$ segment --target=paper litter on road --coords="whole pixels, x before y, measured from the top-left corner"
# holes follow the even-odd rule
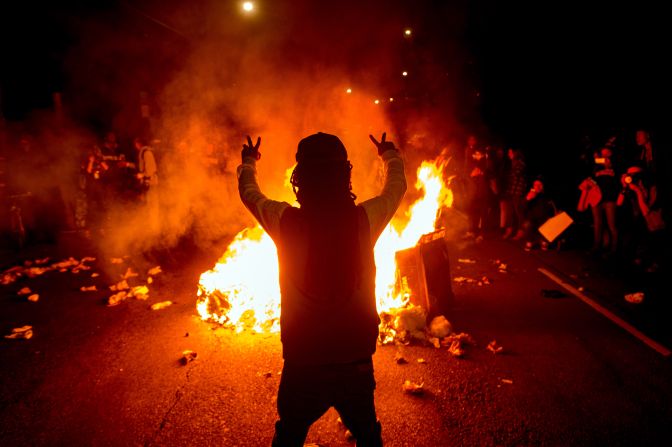
[[[32,294],[27,297],[28,301],[35,302],[39,301],[39,294]]]
[[[147,275],[150,276],[154,276],[159,274],[162,273],[161,267],[160,266],[156,266],[148,270]]]
[[[32,293],[31,289],[28,287],[24,287],[18,291],[17,294],[21,296],[24,295],[28,295]]]
[[[139,285],[141,286],[137,286],[133,287],[129,293],[129,296],[132,296],[140,300],[147,300],[148,298],[149,290],[147,286],[145,285]]]
[[[471,259],[465,258],[459,258],[458,261],[459,263],[468,264],[475,264],[476,262],[476,261]]]
[[[111,258],[110,262],[113,264],[120,264],[124,262],[125,261],[121,258]]]
[[[122,279],[126,279],[139,276],[139,274],[138,273],[133,271],[131,267],[128,267],[126,271],[122,277]]]
[[[645,296],[643,292],[635,292],[637,293],[627,294],[624,297],[627,302],[635,304],[639,304],[643,301]]]
[[[12,329],[11,334],[3,336],[7,339],[28,339],[32,338],[33,334],[32,326],[26,325],[21,327]]]
[[[119,304],[126,299],[128,295],[124,290],[113,295],[108,298],[108,306],[115,306]]]
[[[153,310],[159,310],[163,309],[172,305],[174,303],[171,301],[162,301],[164,302],[159,302],[151,305],[150,308]]]
[[[405,380],[405,381],[402,386],[402,389],[404,393],[415,395],[422,395],[424,392],[424,382],[419,384],[413,382],[409,380]]]
[[[84,292],[88,292],[97,291],[97,286],[95,285],[91,285],[93,286],[84,286],[80,287],[80,291]]]
[[[440,339],[445,337],[449,335],[452,331],[452,327],[449,321],[442,314],[433,318],[429,326],[429,332],[432,336]]]
[[[113,291],[119,291],[126,290],[130,288],[126,280],[125,279],[111,286],[109,286],[109,289]]]
[[[494,354],[499,354],[503,352],[503,347],[499,345],[498,345],[496,340],[492,340],[487,346],[487,349],[493,353]]]

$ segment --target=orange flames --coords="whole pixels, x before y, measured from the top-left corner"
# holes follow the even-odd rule
[[[279,331],[280,302],[279,273],[276,248],[272,239],[258,226],[252,229],[246,229],[238,233],[214,268],[201,275],[198,288],[197,310],[202,319],[235,328],[238,332],[247,329],[274,332]],[[437,216],[440,208],[452,206],[452,192],[444,184],[442,174],[443,165],[424,161],[418,169],[415,187],[424,194],[406,212],[407,222],[402,232],[396,231],[392,225],[388,225],[379,238],[375,247],[375,260],[377,268],[376,285],[377,308],[379,313],[407,306],[411,291],[395,291],[396,269],[395,252],[415,246],[422,235],[434,231]]]

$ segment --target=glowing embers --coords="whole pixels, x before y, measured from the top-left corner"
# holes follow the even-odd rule
[[[280,303],[279,273],[276,247],[269,236],[258,226],[253,229],[245,229],[237,235],[213,269],[202,274],[199,283],[197,309],[202,319],[215,322],[240,331],[246,329],[276,333],[279,329]],[[416,189],[422,191],[422,195],[406,212],[406,224],[402,232],[390,225],[386,227],[377,242],[374,253],[377,268],[376,283],[376,300],[379,313],[393,314],[409,305],[413,290],[396,285],[398,278],[395,258],[397,252],[416,246],[422,236],[435,230],[435,224],[440,208],[452,206],[452,193],[444,184],[442,177],[442,167],[430,162],[423,162],[417,172]]]

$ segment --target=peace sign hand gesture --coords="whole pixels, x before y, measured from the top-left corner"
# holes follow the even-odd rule
[[[389,141],[386,141],[386,132],[383,132],[380,142],[376,140],[376,139],[373,135],[369,135],[369,137],[378,150],[378,154],[381,155],[386,151],[391,150],[397,150],[393,143]]]
[[[259,150],[261,139],[259,136],[257,139],[256,144],[253,144],[251,137],[248,134],[247,139],[247,144],[243,143],[243,148],[241,154],[243,161],[247,157],[251,157],[255,159],[255,160],[259,160],[261,157]]]

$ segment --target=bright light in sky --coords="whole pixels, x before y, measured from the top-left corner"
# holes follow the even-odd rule
[[[413,31],[409,28],[408,28],[404,30],[404,35],[408,37],[409,36],[411,36],[412,32]]]
[[[352,93],[352,89],[351,88],[347,88],[346,91],[346,93],[350,94]]]
[[[375,99],[374,102],[375,104],[379,104],[380,100],[379,102],[379,99]]]
[[[408,74],[408,72],[407,71],[403,71],[402,74],[402,76],[407,76]]]
[[[247,1],[242,4],[242,7],[245,12],[250,12],[254,10],[254,3],[250,1]]]

